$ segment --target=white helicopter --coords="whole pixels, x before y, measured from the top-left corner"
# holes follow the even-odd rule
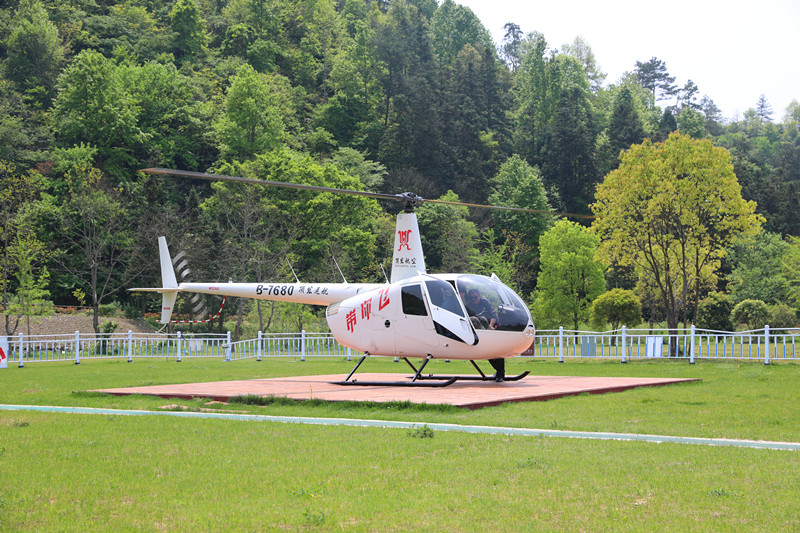
[[[412,193],[394,195],[159,168],[142,169],[147,174],[160,174],[356,195],[401,201],[405,210],[397,216],[390,281],[386,283],[216,283],[177,282],[165,237],[159,237],[159,245],[162,288],[135,288],[130,290],[162,293],[161,324],[169,323],[178,293],[189,292],[327,306],[326,319],[334,338],[340,343],[364,354],[341,385],[449,386],[457,380],[512,381],[521,379],[529,373],[505,377],[505,359],[516,356],[531,346],[535,333],[533,319],[523,300],[494,274],[490,277],[470,274],[430,274],[426,272],[415,208],[425,201],[543,213],[535,210],[423,199]],[[351,379],[361,364],[370,355],[402,358],[416,372],[410,381],[375,382]],[[478,372],[477,376],[422,375],[422,371],[431,359],[470,360]],[[488,360],[496,372],[489,377],[476,365],[475,360]],[[424,361],[417,369],[407,358],[420,358]]]

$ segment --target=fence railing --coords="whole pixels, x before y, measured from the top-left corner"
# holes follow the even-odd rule
[[[27,336],[21,333],[8,338],[8,363],[22,367],[28,363],[51,361],[69,361],[79,364],[84,359],[126,358],[129,362],[136,358],[173,358],[178,361],[185,357],[202,357],[221,358],[226,361],[251,358],[259,360],[263,357],[294,357],[304,361],[306,356],[344,356],[350,358],[356,352],[338,343],[330,333],[313,333],[307,332],[279,334],[260,334],[255,338],[232,342],[230,331],[226,334],[143,334],[130,332],[126,333],[96,334],[76,333],[72,335],[37,335]]]
[[[734,332],[728,332],[698,329],[693,326],[687,329],[665,330],[628,329],[624,326],[618,330],[604,332],[576,331],[562,329],[537,331],[533,345],[524,355],[539,357],[554,357],[561,361],[569,357],[615,358],[625,362],[629,359],[664,358],[685,359],[693,364],[697,358],[708,359],[762,360],[767,364],[772,360],[795,360],[800,358],[800,328],[772,329],[768,326],[758,330]]]
[[[230,334],[143,334],[130,332],[124,333],[25,336],[21,333],[8,339],[8,363],[22,367],[29,363],[49,361],[70,361],[80,365],[82,359],[125,358],[130,362],[135,358],[173,358],[178,361],[185,357],[202,357],[221,358],[225,361],[267,357],[293,357],[302,361],[308,356],[332,356],[352,358],[361,354],[338,343],[330,333],[312,333],[258,334],[256,338],[233,342]],[[563,330],[538,330],[530,347],[522,357],[557,358],[560,362],[567,358],[595,358],[618,359],[622,362],[632,359],[655,359],[662,358],[685,359],[692,363],[697,359],[763,360],[766,365],[772,360],[800,360],[800,329],[771,329],[767,326],[759,330],[736,332],[701,330],[693,326],[689,329],[669,330],[622,329],[602,332]]]

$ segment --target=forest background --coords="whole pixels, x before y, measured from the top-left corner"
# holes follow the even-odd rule
[[[554,48],[541,33],[525,34],[510,20],[503,41],[497,44],[471,10],[451,1],[421,0],[132,0],[127,2],[23,0],[0,3],[0,269],[5,333],[16,331],[22,318],[52,312],[52,305],[91,307],[96,331],[103,305],[138,317],[159,307],[156,299],[128,294],[126,287],[159,285],[156,237],[165,234],[172,250],[184,253],[183,280],[293,281],[287,259],[304,280],[318,282],[347,280],[382,281],[381,266],[389,267],[395,207],[365,199],[148,176],[137,169],[158,166],[393,193],[410,190],[425,197],[593,214],[598,186],[620,169],[620,154],[633,148],[706,141],[726,152],[720,168],[732,167],[735,191],[759,214],[727,236],[695,248],[712,258],[684,266],[696,273],[671,289],[678,299],[671,303],[636,262],[608,252],[610,235],[583,218],[567,223],[549,215],[496,215],[481,210],[429,204],[417,209],[429,272],[494,272],[529,300],[539,327],[594,321],[599,328],[616,321],[611,311],[592,313],[593,303],[616,288],[612,301],[653,323],[674,317],[719,329],[762,317],[776,327],[797,325],[800,282],[800,103],[775,112],[764,95],[740,117],[727,118],[691,80],[680,88],[659,58],[631,58],[631,71],[610,83],[583,38]],[[246,313],[255,316],[260,330],[299,328],[320,321],[319,311],[301,306],[239,302],[232,306],[237,336]],[[539,279],[560,279],[581,264],[587,275],[571,287],[538,286]],[[185,315],[214,312],[219,301],[183,301]],[[222,328],[224,316],[207,327]],[[578,262],[556,264],[566,256]],[[743,303],[749,312],[733,313]]]

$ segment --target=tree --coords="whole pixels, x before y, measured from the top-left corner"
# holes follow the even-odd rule
[[[468,214],[468,207],[433,203],[424,203],[417,211],[421,237],[427,266],[430,272],[468,272],[476,262],[478,254],[477,244],[478,232],[474,223],[467,220]],[[449,190],[445,195],[441,196],[439,200],[454,202],[459,202],[459,196]]]
[[[769,309],[765,302],[758,300],[743,300],[734,307],[731,315],[731,319],[734,324],[740,324],[744,323],[751,331],[763,328],[769,320],[770,316]]]
[[[173,48],[177,59],[199,57],[205,49],[208,39],[206,31],[206,22],[202,17],[195,0],[178,0],[173,7],[169,15],[172,29],[174,33]]]
[[[587,213],[597,179],[594,151],[595,147],[595,138],[591,107],[586,89],[573,85],[563,91],[552,120],[545,151],[546,157],[542,168],[548,183],[556,187],[568,211],[578,213]]]
[[[590,46],[582,36],[577,36],[571,44],[563,45],[562,50],[564,53],[577,59],[583,66],[586,76],[590,83],[590,88],[595,94],[599,91],[607,75],[601,71],[597,64],[595,56]]]
[[[772,122],[772,118],[773,112],[772,107],[767,100],[764,94],[761,94],[757,103],[756,108],[756,113],[758,117],[763,123]]]
[[[19,274],[22,261],[27,261],[30,254],[24,250],[37,243],[23,231],[26,225],[22,215],[26,206],[36,202],[44,190],[42,175],[34,172],[21,173],[10,163],[0,160],[0,290],[1,294],[0,307],[5,309],[10,305],[14,291],[15,280],[19,281]],[[12,326],[11,313],[4,313],[4,333],[11,336],[16,328],[16,323]]]
[[[699,304],[695,320],[696,325],[700,328],[718,331],[734,331],[734,326],[730,318],[734,305],[734,301],[728,294],[717,292],[712,292],[706,297]]]
[[[641,301],[633,291],[616,288],[602,294],[595,299],[591,307],[591,323],[597,329],[601,329],[607,324],[611,324],[611,329],[615,331],[622,325],[634,327],[641,323]]]
[[[521,47],[523,35],[519,25],[508,21],[504,26],[505,32],[500,50],[501,55],[513,73],[521,62]]]
[[[214,125],[222,157],[244,160],[278,147],[284,135],[284,125],[281,118],[276,97],[271,91],[265,76],[256,72],[250,65],[244,65],[238,71],[226,93],[224,113]]]
[[[674,95],[676,91],[676,86],[674,85],[675,77],[669,75],[665,62],[653,56],[649,61],[645,62],[636,61],[636,66],[635,71],[641,85],[651,91],[654,96],[659,100],[668,98]]]
[[[754,213],[756,204],[743,200],[728,151],[713,146],[709,140],[700,141],[675,133],[663,143],[654,144],[649,140],[634,146],[623,155],[620,167],[608,175],[598,187],[593,211],[597,218],[591,227],[601,240],[599,255],[607,262],[634,266],[641,283],[647,282],[655,286],[666,313],[668,327],[676,330],[681,313],[686,322],[690,295],[695,296],[696,308],[701,288],[713,281],[726,248],[738,235],[756,233],[762,219]],[[671,354],[675,355],[676,345],[671,343]]]
[[[49,273],[46,267],[42,264],[47,256],[43,243],[31,235],[24,235],[18,234],[16,240],[8,251],[16,267],[17,288],[14,297],[9,304],[5,314],[9,316],[25,317],[28,335],[30,335],[30,316],[47,316],[53,313],[53,304],[48,298],[50,294],[47,288],[49,281]]]
[[[677,118],[678,127],[678,131],[682,134],[688,135],[696,139],[700,139],[704,137],[705,129],[705,123],[704,116],[699,112],[689,106],[683,108]]]
[[[598,237],[574,222],[561,220],[542,236],[540,242],[540,250],[541,272],[538,279],[534,312],[537,322],[552,325],[571,321],[574,330],[578,329],[580,323],[588,321],[591,303],[606,290],[602,265],[594,259],[599,243]]]
[[[55,92],[57,75],[61,67],[63,54],[56,26],[50,21],[44,8],[38,0],[22,0],[15,14],[11,31],[6,44],[7,50],[6,71],[8,76],[22,93],[42,107],[48,107]]]
[[[788,295],[789,285],[782,263],[790,250],[790,244],[783,240],[779,234],[763,231],[752,237],[738,240],[730,246],[726,263],[730,265],[731,272],[728,277],[728,289],[736,302],[747,300],[761,300],[769,304],[777,304],[785,301]]]
[[[552,216],[545,213],[551,210],[539,170],[525,162],[519,155],[513,155],[501,166],[499,171],[490,181],[492,191],[488,199],[492,205],[540,210],[544,212],[536,214],[493,209],[492,214],[496,227],[501,231],[520,235],[527,248],[532,251],[537,249],[541,237],[553,223]],[[527,257],[528,265],[533,257]]]
[[[123,166],[137,163],[131,155],[133,147],[141,142],[142,134],[137,124],[138,109],[119,76],[119,70],[114,63],[95,51],[83,50],[59,78],[59,94],[55,101],[53,114],[58,135],[65,147],[86,143],[98,148],[101,163],[108,171],[119,175]]]
[[[99,306],[133,278],[124,275],[125,265],[129,257],[131,225],[126,216],[126,210],[118,196],[118,191],[106,190],[107,184],[101,181],[101,172],[83,163],[69,169],[65,177],[70,187],[69,193],[58,206],[51,206],[47,214],[55,218],[54,223],[60,226],[59,247],[62,253],[57,259],[60,266],[68,272],[86,289],[93,312],[93,326],[95,333],[99,333]]]
[[[635,108],[631,92],[627,87],[623,87],[616,95],[612,112],[607,131],[611,153],[616,158],[612,168],[617,168],[619,159],[616,159],[620,152],[629,149],[631,145],[641,143],[644,139],[645,133],[641,118]]]

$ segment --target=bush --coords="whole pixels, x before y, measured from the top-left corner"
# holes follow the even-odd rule
[[[784,304],[779,304],[768,307],[770,316],[769,321],[770,328],[791,328],[798,325],[798,319],[795,310]]]
[[[122,317],[122,310],[120,306],[117,302],[110,302],[112,303],[98,305],[98,309],[99,315],[105,317]]]
[[[641,323],[641,301],[632,291],[623,289],[616,288],[602,294],[592,303],[591,312],[591,322],[595,329],[602,329],[607,323],[611,324],[613,330],[615,330],[621,325],[633,327]]]
[[[748,299],[741,302],[736,305],[731,314],[731,319],[734,324],[746,324],[749,330],[761,329],[766,325],[770,318],[769,310],[765,302],[761,300],[752,300]]]
[[[731,316],[734,306],[733,300],[728,294],[716,292],[712,292],[699,303],[696,318],[696,326],[703,329],[722,331],[734,331],[734,325],[731,320]]]

